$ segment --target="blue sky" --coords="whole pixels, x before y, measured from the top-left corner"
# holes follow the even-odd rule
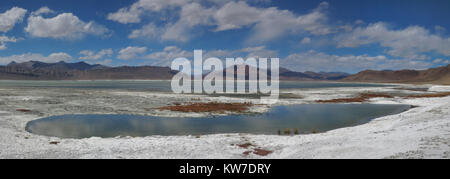
[[[370,0],[366,1],[354,0],[301,0],[253,0],[249,1],[239,0],[59,0],[1,0],[0,5],[0,64],[6,64],[12,61],[20,62],[31,60],[37,60],[49,62],[63,61],[72,62],[83,61],[113,66],[128,65],[148,65],[169,66],[172,60],[178,57],[192,58],[193,49],[203,49],[205,57],[279,57],[281,66],[298,71],[331,71],[356,72],[367,69],[420,69],[448,65],[450,58],[450,20],[450,0]]]

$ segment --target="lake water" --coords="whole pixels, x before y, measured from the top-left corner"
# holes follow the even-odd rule
[[[107,138],[121,136],[142,136],[161,135],[165,136],[172,135],[197,135],[231,133],[268,134],[277,134],[279,130],[284,131],[284,129],[290,128],[292,132],[297,128],[300,133],[311,133],[312,131],[323,132],[335,129],[340,128],[364,124],[375,118],[388,115],[396,114],[410,109],[410,105],[387,105],[365,104],[304,104],[300,105],[280,106],[273,107],[269,112],[263,114],[253,115],[235,115],[215,117],[189,118],[171,118],[148,116],[126,115],[73,115],[55,116],[36,120],[28,123],[26,127],[27,131],[35,134],[65,138],[78,138],[101,137]]]

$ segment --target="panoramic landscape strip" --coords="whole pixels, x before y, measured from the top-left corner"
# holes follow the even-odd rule
[[[38,0],[33,1],[1,0],[0,5],[0,159],[178,159],[168,161],[169,165],[152,161],[169,175],[186,176],[267,176],[289,172],[289,164],[269,159],[450,159],[450,32],[450,2],[437,0],[385,1],[333,0],[326,1],[306,0],[302,1],[246,0],[152,0],[112,1]]]

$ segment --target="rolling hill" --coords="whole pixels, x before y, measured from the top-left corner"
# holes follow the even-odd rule
[[[407,70],[391,71],[387,70],[383,71],[378,71],[370,70],[362,71],[354,75],[349,76],[339,81],[348,82],[364,82],[387,83],[414,83],[421,84],[425,83],[436,84],[450,85],[450,65],[441,67],[428,69],[426,70]]]

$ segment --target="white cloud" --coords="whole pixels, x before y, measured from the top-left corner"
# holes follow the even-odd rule
[[[446,28],[438,25],[437,24],[434,28],[437,33],[444,33],[448,30]]]
[[[440,63],[444,60],[442,59],[436,59],[432,62],[435,63]]]
[[[49,57],[44,58],[44,60],[39,60],[41,61],[48,62],[52,62],[67,61],[72,60],[72,58],[69,54],[60,52],[61,53],[53,53],[48,56]]]
[[[55,12],[46,6],[45,6],[43,7],[42,7],[36,11],[32,12],[32,14],[30,15],[34,16],[38,16],[44,14],[50,14],[55,13]]]
[[[180,14],[180,19],[173,24],[168,24],[162,36],[162,40],[187,42],[192,34],[191,32],[194,27],[201,25],[211,25],[213,24],[211,16],[215,12],[215,8],[203,8],[200,4],[196,3],[192,3],[182,7]]]
[[[214,15],[214,17],[217,21],[218,26],[215,31],[221,31],[233,29],[238,29],[249,25],[254,24],[261,20],[262,12],[263,14],[263,9],[258,8],[249,6],[247,3],[240,1],[242,2],[230,2],[225,5],[218,10]]]
[[[72,58],[69,54],[60,52],[61,53],[53,53],[48,56],[44,56],[41,54],[33,53],[29,53],[18,55],[14,55],[6,57],[0,57],[0,64],[7,64],[13,61],[17,62],[18,63],[30,61],[38,61],[50,63],[53,63],[61,61],[68,61],[72,60]]]
[[[327,24],[327,18],[325,12],[329,3],[323,2],[315,9],[309,13],[303,15],[299,15],[287,10],[281,10],[275,7],[263,8],[252,6],[252,2],[236,1],[230,1],[212,2],[213,5],[206,6],[199,0],[176,1],[176,0],[165,1],[157,6],[152,4],[160,0],[140,0],[129,7],[123,8],[117,12],[109,15],[108,19],[117,21],[121,23],[136,23],[141,22],[141,17],[147,12],[157,12],[170,9],[175,11],[166,16],[176,15],[176,17],[171,17],[166,20],[161,21],[162,26],[156,26],[154,21],[140,29],[134,30],[129,36],[129,38],[141,38],[139,37],[153,38],[157,37],[164,41],[175,41],[186,42],[193,36],[199,33],[197,27],[206,27],[215,32],[246,28],[251,28],[253,32],[250,41],[259,42],[269,41],[288,34],[298,34],[309,33],[315,35],[324,35],[333,32]],[[144,2],[149,3],[144,8]]]
[[[13,8],[3,13],[0,13],[0,31],[5,33],[11,30],[18,22],[22,22],[24,17],[27,12],[27,10],[22,8],[17,7],[13,7]]]
[[[139,12],[131,12],[131,10],[127,10],[126,8],[119,9],[117,12],[108,14],[108,15],[107,19],[110,20],[116,21],[124,24],[133,23],[138,23],[141,21],[140,16],[141,13]]]
[[[272,50],[268,50],[265,46],[258,46],[254,47],[250,47],[241,49],[233,50],[203,50],[203,59],[205,60],[209,58],[214,57],[218,58],[225,61],[225,58],[239,58],[237,57],[250,58],[250,57],[257,58],[261,57],[264,58],[268,58],[277,57],[277,52]],[[183,57],[193,61],[193,50],[189,51],[181,49],[175,46],[167,46],[161,51],[154,52],[147,55],[145,58],[149,60],[146,64],[157,66],[170,66],[171,62],[176,58]]]
[[[284,35],[289,34],[310,33],[316,35],[322,35],[331,33],[330,29],[326,23],[327,19],[326,15],[324,12],[328,7],[328,3],[322,2],[318,7],[308,14],[302,15],[297,15],[287,10],[281,10],[275,7],[267,8],[259,8],[250,6],[244,2],[241,1],[237,2],[230,2],[217,11],[217,12],[214,16],[218,24],[216,31],[235,29],[252,26],[254,34],[251,38],[252,41],[258,41],[262,42],[271,40]]]
[[[190,2],[189,0],[139,0],[133,4],[129,7],[122,8],[117,11],[118,12],[108,14],[107,19],[110,20],[116,21],[120,23],[126,24],[133,23],[137,23],[141,22],[141,18],[145,13],[150,12],[158,12],[163,10],[167,8],[180,7]]]
[[[152,61],[148,62],[153,65],[160,66],[169,66],[174,59],[182,57],[190,59],[192,59],[193,55],[193,50],[192,52],[183,50],[175,46],[168,46],[164,48],[163,51],[157,52],[155,52],[148,54],[145,58]]]
[[[438,64],[448,64],[449,62],[449,60],[445,60],[445,59],[440,58],[438,59],[433,60],[433,62],[431,63]]]
[[[132,32],[128,37],[131,39],[143,38],[148,39],[153,39],[158,37],[161,33],[161,29],[160,29],[155,25],[153,23],[149,23],[151,24],[146,25],[140,29],[134,30]]]
[[[353,30],[353,25],[351,24],[344,24],[346,25],[341,25],[337,27],[337,30],[342,30],[346,32],[349,32]]]
[[[80,53],[82,56],[78,59],[85,60],[99,60],[104,58],[105,56],[110,57],[113,53],[112,49],[104,49],[96,53],[94,51],[86,50],[81,51]]]
[[[339,71],[348,72],[358,72],[364,70],[370,69],[375,70],[384,70],[388,69],[392,70],[407,69],[423,69],[428,68],[432,66],[432,64],[422,60],[398,59],[389,59],[385,56],[381,55],[377,56],[359,55],[360,56],[350,55],[341,56],[337,55],[332,55],[324,53],[313,51],[308,52],[292,54],[285,58],[280,61],[280,66],[285,67],[292,70],[303,72],[304,71],[316,71],[335,72]]]
[[[238,50],[235,51],[236,55],[240,55],[238,54],[246,55],[243,57],[250,58],[273,58],[278,57],[278,53],[276,51],[267,49],[265,46],[258,46],[256,47],[251,47],[245,48]]]
[[[359,24],[364,24],[365,22],[363,20],[359,19],[355,21],[354,24],[361,25]]]
[[[303,40],[301,42],[301,44],[307,44],[311,43],[311,39],[308,37],[307,37],[303,38]]]
[[[141,29],[133,30],[129,37],[133,39],[137,38],[156,39],[164,41],[172,41],[185,42],[189,40],[193,34],[192,29],[198,26],[203,25],[213,25],[212,19],[212,15],[214,12],[214,8],[203,8],[200,4],[196,3],[185,4],[181,9],[179,19],[175,22],[169,23],[162,27],[158,27],[152,22],[147,25],[143,26]]]
[[[254,47],[250,47],[234,50],[214,50],[204,51],[204,59],[210,58],[211,57],[215,57],[220,59],[225,60],[225,58],[236,58],[240,57],[245,58],[274,58],[278,56],[278,54],[276,51],[267,49],[265,46],[256,46]]]
[[[445,38],[438,35],[432,34],[425,28],[418,26],[411,26],[404,29],[396,30],[389,29],[386,23],[378,22],[380,23],[370,24],[366,27],[358,27],[351,32],[339,35],[334,39],[338,42],[338,47],[349,47],[354,48],[369,44],[379,44],[380,46],[388,48],[386,53],[393,56],[415,59],[427,59],[428,57],[422,53],[432,52],[450,57],[450,38]]]
[[[138,58],[139,55],[141,55],[147,51],[147,47],[126,47],[128,48],[121,49],[117,58],[119,59],[126,60],[130,60],[136,58]]]
[[[87,34],[92,35],[104,35],[110,31],[103,26],[99,25],[92,21],[87,23],[81,20],[76,16],[71,13],[63,13],[51,18],[45,18],[41,16],[30,16],[28,19],[28,24],[25,30],[27,32],[31,35],[35,37],[49,38],[64,39],[71,39],[80,38]]]
[[[4,50],[7,49],[6,44],[7,43],[14,43],[18,41],[17,39],[13,37],[1,36],[0,37],[0,50]]]

